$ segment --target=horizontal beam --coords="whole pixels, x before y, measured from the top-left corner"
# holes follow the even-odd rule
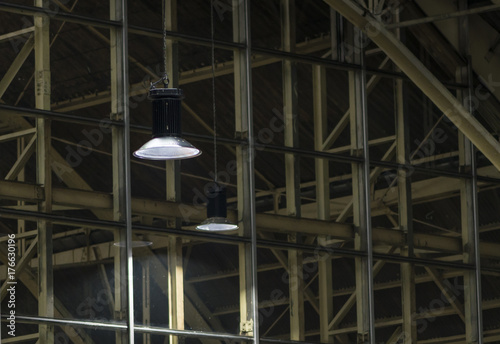
[[[304,218],[299,219],[291,217],[272,214],[258,213],[256,217],[256,223],[259,230],[286,233],[298,232],[311,235],[327,235],[335,239],[350,241],[354,239],[354,231],[351,224],[340,223]],[[182,218],[187,222],[202,222],[205,218],[205,210],[189,205],[157,200],[132,198],[132,214],[151,216],[161,218],[175,217]],[[69,205],[85,209],[112,210],[112,195],[106,193],[72,189],[52,188],[52,204],[57,205]],[[0,198],[36,202],[44,201],[44,188],[37,185],[8,181],[0,181]],[[415,248],[444,252],[460,253],[462,249],[460,239],[421,233],[415,233],[414,238]],[[397,246],[405,242],[404,234],[397,230],[381,228],[373,228],[373,243],[386,245]],[[481,251],[484,256],[500,257],[500,244],[489,242],[481,242]],[[236,211],[228,212],[228,219],[237,222]],[[430,190],[436,186],[426,185]]]
[[[457,196],[460,190],[456,179],[447,177],[436,177],[412,182],[412,202],[415,204],[437,200]],[[372,196],[372,216],[386,215],[388,206],[393,206],[398,204],[397,193],[397,188],[392,188],[376,189]],[[330,201],[330,213],[332,217],[337,217],[352,198],[351,196],[332,198]],[[316,218],[316,203],[309,203],[302,205],[302,217]],[[498,177],[500,174],[494,166],[483,167],[478,169],[478,174],[485,176],[493,176]],[[484,182],[478,182],[478,186],[485,187],[491,184]],[[393,177],[388,176],[387,185],[391,184]],[[285,211],[281,209],[279,213],[284,215]]]

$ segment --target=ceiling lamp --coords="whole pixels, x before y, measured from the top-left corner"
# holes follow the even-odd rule
[[[163,12],[164,16],[163,39],[164,74],[161,79],[151,84],[148,97],[152,102],[152,139],[145,144],[138,150],[133,153],[135,157],[143,159],[156,160],[177,160],[195,157],[200,155],[201,151],[181,137],[181,101],[184,97],[182,89],[174,88],[168,88],[169,80],[167,72],[167,40],[166,36],[167,28],[167,22],[164,8]],[[160,88],[155,87],[162,82],[164,87]]]
[[[217,121],[215,95],[215,56],[214,33],[214,15],[213,6],[211,6],[211,53],[212,75],[212,90],[213,134],[214,156],[214,188],[207,196],[208,200],[207,207],[207,219],[197,226],[197,230],[214,231],[227,231],[239,229],[237,225],[230,222],[227,218],[227,208],[226,189],[217,183],[217,127],[216,125]]]
[[[227,218],[227,208],[226,189],[215,182],[214,190],[207,195],[208,199],[207,208],[207,219],[197,226],[197,229],[201,230],[210,231],[227,231],[239,229],[237,225],[230,222]]]
[[[157,88],[152,83],[148,96],[152,103],[152,139],[145,144],[138,150],[133,153],[135,157],[143,159],[156,160],[174,160],[185,159],[195,157],[200,155],[201,151],[181,137],[181,101],[184,97],[182,89],[174,88]]]

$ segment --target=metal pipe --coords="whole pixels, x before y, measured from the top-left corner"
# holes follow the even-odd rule
[[[251,40],[251,27],[250,0],[244,0],[245,26],[245,34],[244,32],[246,46],[245,51],[245,66],[246,94],[248,142],[249,146],[248,151],[248,156],[249,184],[246,190],[249,194],[247,194],[250,218],[249,220],[251,235],[251,270],[252,282],[251,280],[252,291],[251,300],[252,298],[253,332],[253,344],[259,344],[260,339],[259,328],[258,286],[257,255],[257,228],[256,224],[255,193],[254,165],[255,155],[255,143],[253,119],[252,94],[252,67],[251,63],[252,59]]]
[[[472,228],[474,235],[474,248],[475,282],[477,291],[475,297],[476,297],[477,311],[477,318],[478,344],[483,344],[483,320],[482,299],[481,276],[480,238],[479,231],[479,224],[478,190],[477,183],[478,179],[477,172],[476,151],[475,146],[471,144],[470,147],[471,151],[471,171],[472,175],[471,190],[472,197],[471,201],[471,205],[473,217],[473,228]],[[468,97],[469,101],[468,108],[469,112],[473,113],[472,95],[473,89],[473,78],[472,61],[471,56],[468,56],[467,61],[467,77],[469,84]],[[468,20],[467,22],[467,30],[468,28]]]
[[[33,323],[37,324],[42,323],[46,323],[63,326],[70,325],[90,328],[95,329],[118,330],[122,331],[127,329],[127,325],[124,323],[102,322],[88,321],[82,320],[66,319],[52,318],[37,316],[28,316],[16,315],[16,320],[23,323]],[[9,316],[3,313],[0,317],[5,319]]]
[[[391,29],[405,27],[438,21],[465,16],[495,11],[500,9],[500,5],[491,5],[450,13],[446,13],[428,17],[411,20],[386,25],[386,29]]]
[[[366,87],[366,69],[364,53],[364,47],[361,45],[360,57],[361,67],[361,100],[362,117],[361,122],[362,134],[363,154],[362,152],[363,164],[362,162],[363,173],[364,199],[362,200],[365,205],[364,208],[364,214],[361,215],[366,217],[367,263],[367,275],[368,302],[369,332],[369,340],[371,344],[375,344],[375,318],[374,307],[373,276],[373,272],[372,268],[373,264],[373,243],[372,236],[370,186],[371,188],[370,176],[369,144],[367,110]],[[360,41],[363,41],[365,33],[360,33]]]
[[[125,234],[126,248],[127,305],[128,343],[133,344],[135,340],[134,295],[134,275],[133,264],[132,239],[133,235],[132,230],[131,181],[130,162],[130,110],[128,105],[129,99],[128,50],[128,21],[127,0],[119,0],[119,14],[121,26],[118,30],[117,39],[117,44],[121,45],[120,58],[120,79],[121,83],[119,86],[120,101],[122,101],[121,107],[123,112],[123,149],[124,155],[122,158],[124,163],[119,167],[123,168],[124,184],[123,194],[124,200],[124,213],[126,236]]]
[[[127,330],[127,325],[123,323],[100,322],[69,319],[59,319],[36,316],[16,316],[16,319],[21,323],[32,323],[36,324],[41,323],[48,323],[56,325],[71,325],[77,327],[89,328],[94,330],[97,329],[123,331]],[[228,334],[224,333],[208,332],[189,330],[177,330],[148,326],[136,326],[136,333],[168,334],[185,337],[193,337],[198,338],[200,337],[218,339],[228,339],[238,341],[252,341],[252,337]],[[7,319],[8,315],[4,314],[0,318]]]
[[[222,339],[226,339],[245,342],[253,340],[252,337],[236,335],[221,333],[210,332],[206,332],[190,330],[176,330],[156,327],[148,326],[137,326],[136,329],[138,333],[166,334],[181,336],[186,337],[193,337],[198,338],[202,337],[207,338]]]

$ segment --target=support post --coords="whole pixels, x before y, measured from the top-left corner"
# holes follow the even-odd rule
[[[183,265],[182,242],[182,238],[178,237],[169,237],[168,258],[168,270],[169,302],[169,326],[171,329],[184,330],[184,282]],[[170,344],[178,344],[179,336],[170,336]]]
[[[302,268],[302,253],[298,250],[289,250],[288,269],[289,273],[290,321],[290,340],[304,340],[304,286]],[[299,134],[298,131],[298,110],[296,65],[293,61],[286,59],[282,63],[283,110],[285,131],[285,146],[290,147],[298,147]],[[293,154],[285,154],[286,200],[287,214],[290,216],[300,217],[300,169],[299,158]],[[282,47],[284,51],[291,52],[295,51],[296,40],[295,35],[295,0],[280,0],[281,14]],[[290,235],[288,240],[294,242],[300,242],[300,236],[294,235]]]
[[[318,260],[319,288],[320,328],[320,336],[321,342],[326,343],[333,342],[333,337],[329,333],[329,323],[333,316],[332,260],[332,257],[328,256]],[[322,66],[313,66],[314,137],[315,143],[315,150],[321,151],[326,138],[328,134],[327,122],[326,69]],[[316,190],[317,212],[318,219],[323,220],[329,220],[330,216],[330,206],[329,202],[330,198],[329,187],[329,161],[325,159],[315,159],[316,175]],[[318,236],[318,244],[324,245],[328,238],[325,236]]]
[[[475,156],[475,147],[463,133],[459,132],[459,163],[461,172],[473,174],[471,179],[461,179],[460,184],[461,219],[462,229],[463,262],[475,266],[475,270],[468,270],[464,272],[464,290],[465,342],[469,344],[483,344],[481,280],[479,242],[477,179],[477,174]],[[458,99],[462,101],[463,106],[472,114],[472,70],[470,56],[469,27],[469,21],[467,16],[458,19],[459,52],[467,59],[468,65],[461,68],[457,71],[457,81],[469,85],[468,91],[458,91]],[[459,10],[467,10],[467,0],[458,0]]]
[[[37,223],[39,245],[37,245],[38,255],[38,315],[49,318],[54,317],[53,263],[52,258],[53,251],[52,230],[52,223],[40,219]],[[34,16],[35,30],[34,36],[35,58],[35,105],[37,109],[50,110],[51,87],[50,64],[50,36],[48,16]],[[38,212],[51,212],[52,204],[52,188],[50,155],[51,139],[51,128],[50,119],[36,118],[36,165],[37,169],[36,182],[45,188],[45,199],[38,204]],[[40,324],[39,329],[39,344],[54,344],[54,325]],[[43,8],[48,2],[41,0],[35,0],[35,6]]]
[[[254,145],[253,122],[251,95],[251,50],[250,27],[250,5],[248,0],[232,0],[233,24],[233,41],[245,44],[245,49],[234,50],[234,64],[235,106],[236,110],[235,123],[235,136],[248,141],[247,145],[236,146],[238,216],[240,229],[239,234],[251,238],[251,243],[239,244],[240,305],[240,333],[253,336],[255,344],[259,344],[259,332],[257,280],[256,238],[254,168],[254,156],[255,152]]]
[[[298,119],[297,79],[296,70],[296,63],[290,60],[284,58],[282,67],[283,107],[283,111],[285,131],[285,146],[290,147],[299,147]],[[293,216],[300,217],[300,169],[299,158],[293,154],[285,154],[286,194],[287,210],[288,216]],[[282,47],[285,52],[294,52],[296,43],[295,32],[295,0],[281,0],[281,15]]]
[[[116,344],[134,344],[134,319],[132,242],[130,171],[130,146],[129,129],[130,123],[128,103],[129,99],[128,60],[127,13],[127,0],[110,0],[110,19],[119,21],[122,25],[110,30],[111,84],[111,119],[123,122],[123,126],[112,126],[112,132],[113,220],[125,223],[125,228],[115,230],[115,242],[122,243],[114,257],[115,305],[115,320],[127,322],[128,327],[127,332],[116,332]]]
[[[169,327],[172,329],[183,330],[185,322],[184,293],[183,257],[182,250],[182,239],[178,237],[169,236],[168,253],[168,273]],[[178,160],[166,161],[166,197],[168,201],[176,202],[180,202],[181,198],[181,177],[180,170],[181,162]],[[169,77],[170,83],[169,87],[179,87],[178,58],[178,43],[173,40],[168,40],[164,43],[166,46],[166,71]],[[165,29],[169,31],[177,31],[177,0],[161,0],[165,2],[163,6],[164,11],[165,25]],[[174,217],[168,219],[167,224],[169,228],[180,228],[182,219]],[[179,336],[169,336],[169,340],[170,344],[178,344]]]
[[[415,275],[414,263],[404,262],[400,266],[402,283],[401,288],[402,314],[402,340],[404,344],[417,343],[416,312]],[[399,228],[405,235],[406,241],[401,248],[401,255],[407,257],[414,257],[413,242],[413,226],[411,186],[411,172],[405,168],[399,168],[397,172],[398,206],[398,224]],[[405,81],[401,79],[394,80],[395,93],[396,127],[396,162],[405,166],[410,166],[410,135],[409,112],[407,106],[407,91],[405,87]],[[401,41],[405,42],[405,32],[396,32]],[[396,20],[399,20],[399,12],[396,16]]]
[[[366,100],[366,73],[364,67],[362,70],[348,71],[350,112],[350,130],[352,155],[363,158],[363,163],[352,163],[353,207],[353,221],[355,229],[355,249],[367,253],[366,257],[355,257],[356,277],[357,337],[357,343],[374,343],[374,324],[372,268],[373,264],[372,250],[371,229],[369,167],[368,136]],[[356,28],[348,25],[347,39],[356,47],[362,47],[363,34]],[[355,53],[349,58],[349,62],[364,65],[364,52],[361,48],[359,53]]]

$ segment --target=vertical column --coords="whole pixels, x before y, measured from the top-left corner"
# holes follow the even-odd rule
[[[404,343],[415,343],[417,339],[416,324],[414,317],[416,313],[415,286],[415,277],[414,264],[410,263],[401,263],[401,270],[402,288],[401,292],[402,300],[402,313],[403,317],[402,330]],[[401,249],[401,255],[407,257],[413,257],[413,238],[412,215],[411,192],[411,181],[408,170],[404,168],[399,168],[397,173],[398,183],[398,209],[399,213],[398,222],[399,227],[406,235],[407,241]],[[406,94],[403,80],[399,79],[395,80],[396,104],[396,115],[397,163],[404,165],[409,165],[410,161],[409,156],[410,152],[409,135],[408,112],[405,105]]]
[[[113,126],[112,131],[113,194],[113,216],[114,220],[125,224],[125,228],[115,230],[115,242],[126,243],[117,249],[118,253],[114,255],[115,307],[115,320],[126,320],[128,324],[128,329],[127,333],[116,332],[116,343],[122,344],[126,343],[133,344],[134,340],[133,278],[133,266],[131,240],[132,242],[130,176],[130,148],[129,127],[130,123],[128,103],[129,96],[127,16],[126,0],[110,0],[110,19],[121,22],[121,26],[110,30],[111,49],[110,53],[111,63],[111,120],[123,122],[123,126]]]
[[[283,62],[282,74],[283,100],[283,110],[285,130],[285,146],[290,147],[298,147],[299,140],[298,129],[298,115],[297,111],[298,107],[297,94],[296,66],[294,62],[286,59]],[[293,216],[300,217],[300,170],[299,159],[293,154],[285,154],[286,192],[287,211],[288,215]],[[281,17],[282,39],[282,47],[285,52],[294,52],[296,43],[295,32],[295,4],[294,0],[281,0]]]
[[[329,256],[324,259],[320,259],[318,263],[319,285],[320,328],[320,338],[323,343],[333,342],[333,336],[329,335],[329,323],[333,317],[333,300],[332,277],[332,258]],[[322,151],[323,144],[328,134],[327,121],[326,72],[324,66],[313,66],[313,95],[314,117],[314,134],[315,150]],[[330,216],[330,206],[329,202],[330,198],[329,187],[329,161],[325,159],[315,159],[317,213],[318,219],[325,220],[329,220]],[[327,238],[324,235],[318,238],[318,243],[322,245],[326,243]]]
[[[415,271],[413,263],[405,262],[400,265],[401,273],[402,287],[401,291],[402,303],[402,338],[404,344],[416,343],[417,339],[416,320],[414,318],[416,314]],[[397,172],[398,202],[398,223],[400,230],[404,232],[407,241],[401,248],[401,255],[407,257],[413,257],[413,238],[411,180],[408,169],[404,168],[399,168]],[[405,166],[410,166],[410,148],[409,115],[407,107],[407,92],[402,79],[396,79],[394,83],[395,91],[396,117],[396,162]],[[398,30],[397,34],[402,42],[405,43],[405,32]],[[396,15],[397,21],[399,18],[398,13]]]
[[[169,306],[169,327],[173,329],[184,330],[184,285],[182,243],[182,239],[170,235],[168,249],[168,284]],[[181,161],[177,160],[166,162],[166,192],[167,200],[174,202],[180,202],[181,198],[180,187],[181,189],[180,170]],[[169,76],[170,82],[169,87],[178,87],[179,83],[178,62],[178,43],[172,40],[168,40],[164,43],[166,47],[166,70]],[[165,2],[163,6],[164,11],[165,25],[165,29],[169,31],[177,31],[177,0],[161,0]],[[179,218],[168,219],[168,227],[179,228],[181,224]],[[171,335],[169,339],[171,344],[177,344],[179,337]]]
[[[297,250],[288,250],[289,289],[290,307],[290,335],[291,340],[304,340],[304,286],[302,268],[302,253]],[[296,68],[295,63],[289,60],[283,60],[282,74],[283,100],[283,108],[285,131],[285,146],[290,147],[298,147],[298,116]],[[286,193],[287,215],[300,217],[300,168],[299,159],[293,154],[285,154]],[[295,0],[280,0],[281,14],[282,46],[284,51],[293,52],[295,49],[296,40],[295,35]],[[296,242],[300,241],[300,237],[293,235],[289,235],[289,241]]]
[[[146,256],[146,261],[142,265],[142,296],[143,318],[143,326],[151,326],[151,318],[150,314],[151,310],[150,285],[151,278],[150,273],[150,264]],[[151,333],[143,333],[143,344],[151,344]]]
[[[259,342],[258,312],[257,283],[257,276],[255,206],[254,167],[254,147],[253,122],[251,97],[252,93],[251,86],[251,50],[250,27],[250,6],[248,0],[233,0],[233,41],[244,44],[246,48],[234,51],[235,67],[234,71],[235,99],[235,137],[247,140],[248,145],[236,146],[238,214],[240,234],[251,238],[251,243],[239,244],[240,301],[240,330],[241,334],[253,335],[255,344]]]
[[[184,292],[182,242],[182,238],[178,237],[169,237],[168,256],[168,268],[169,298],[169,328],[183,330],[184,328]],[[170,336],[170,344],[178,344],[178,336]]]
[[[363,158],[364,163],[352,163],[353,219],[355,230],[355,249],[362,252],[367,253],[365,257],[355,257],[356,273],[356,299],[358,338],[357,343],[374,343],[373,283],[372,272],[373,260],[371,242],[371,226],[369,176],[369,161],[367,119],[366,98],[366,75],[364,69],[348,72],[350,112],[350,130],[352,155]],[[363,33],[353,31],[358,29],[348,25],[347,37],[354,47],[362,47]],[[351,62],[363,66],[363,49],[359,53],[355,52],[351,57],[347,58]]]
[[[476,173],[475,148],[465,135],[459,132],[459,162],[461,172],[473,174],[471,179],[461,179],[460,184],[461,218],[463,254],[463,263],[475,265],[475,269],[464,271],[464,307],[465,317],[466,343],[482,343],[482,311],[481,280],[478,223],[477,184]],[[461,68],[457,71],[457,81],[461,83],[468,83],[470,88],[466,91],[459,91],[458,96],[465,108],[472,112],[471,100],[472,86],[472,70],[471,70],[468,17],[464,16],[458,19],[459,52],[467,59],[468,65]],[[467,0],[458,0],[459,10],[467,10]]]
[[[52,256],[53,252],[52,231],[52,223],[40,219],[37,224],[38,230],[38,277],[39,294],[38,299],[38,315],[50,318],[54,316],[54,301]],[[34,20],[35,28],[35,40],[34,44],[35,58],[35,104],[37,109],[50,110],[51,81],[50,70],[50,63],[49,20],[48,16],[35,16]],[[36,165],[37,169],[36,182],[45,188],[45,200],[38,205],[38,212],[51,212],[52,204],[52,188],[50,154],[51,138],[51,127],[49,119],[37,118],[36,123],[37,134],[36,143]],[[39,344],[54,344],[54,329],[52,325],[39,325]],[[48,6],[48,2],[43,0],[35,0],[35,6],[40,7]]]

